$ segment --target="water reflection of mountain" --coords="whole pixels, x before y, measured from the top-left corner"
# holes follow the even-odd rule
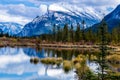
[[[67,80],[69,79],[74,80],[74,73],[73,71],[69,72],[71,73],[65,74],[62,68],[57,66],[52,66],[52,65],[48,67],[48,65],[43,65],[45,64],[40,63],[36,65],[32,64],[29,61],[31,56],[32,57],[37,57],[41,58],[48,57],[59,57],[63,55],[62,53],[58,51],[58,52],[46,49],[41,49],[41,50],[33,48],[25,47],[17,47],[11,48],[13,47],[1,47],[0,50],[0,80]]]
[[[45,57],[45,53],[44,49],[42,49],[38,51],[36,49],[32,48],[27,48],[29,47],[24,48],[20,48],[16,47],[15,48],[9,47],[2,47],[4,48],[0,48],[0,55],[4,55],[2,54],[7,55],[15,55],[21,53],[23,53],[31,57],[35,57],[44,58]]]
[[[15,55],[19,53],[21,53],[22,49],[21,48],[17,48],[16,46],[16,48],[8,47],[4,47],[0,48],[0,55]]]
[[[37,51],[35,50],[37,49],[31,48],[23,48],[24,53],[27,55],[31,57],[35,57],[44,58],[45,57],[45,53],[44,49]]]

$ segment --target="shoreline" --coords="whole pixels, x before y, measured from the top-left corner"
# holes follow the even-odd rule
[[[38,48],[36,47],[40,48],[44,47],[42,48],[58,49],[85,49],[92,50],[97,49],[97,51],[100,47],[100,45],[92,44],[80,44],[74,43],[76,44],[70,43],[62,43],[58,42],[54,43],[48,42],[49,43],[43,42],[39,42],[39,40],[35,39],[23,39],[9,38],[0,38],[0,47],[4,47],[8,46],[13,47],[17,46],[18,47],[25,47],[30,46],[28,47],[33,47]],[[110,49],[113,49],[118,52],[120,52],[120,46],[115,45],[117,46],[113,45],[108,45],[106,46]]]
[[[85,45],[87,44],[83,45],[79,45],[69,44],[43,44],[39,43],[41,44],[31,43],[22,43],[16,42],[18,43],[10,43],[12,42],[9,43],[5,44],[7,43],[3,44],[0,44],[0,47],[4,47],[8,46],[13,47],[29,47],[38,48],[42,48],[55,49],[66,49],[67,50],[74,49],[83,50],[81,49],[86,50],[99,50],[100,46],[101,45]],[[108,48],[116,51],[116,52],[120,52],[120,46],[115,46],[107,45]]]

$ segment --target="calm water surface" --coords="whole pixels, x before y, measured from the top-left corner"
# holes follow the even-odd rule
[[[88,52],[90,52],[91,51],[87,51],[87,52],[79,50],[80,51],[72,50],[57,50],[41,49],[37,49],[26,47],[22,48],[14,47],[16,48],[8,47],[3,47],[1,48],[0,49],[0,80],[78,80],[77,77],[77,73],[76,75],[75,70],[71,70],[69,73],[65,73],[62,68],[62,66],[54,66],[50,65],[48,66],[44,64],[40,63],[38,64],[34,64],[30,63],[30,59],[34,57],[42,58],[51,57],[61,57],[66,60],[70,60],[76,57],[80,54],[83,54],[89,57],[88,58],[86,61],[88,63],[86,64],[92,71],[97,72],[97,69],[99,65],[93,61],[90,61],[89,56],[90,56]]]
[[[2,47],[4,48],[0,48],[0,80],[76,80],[74,71],[70,71],[69,73],[65,74],[62,68],[57,68],[54,66],[48,66],[50,67],[43,65],[45,64],[38,63],[40,64],[32,64],[30,63],[30,59],[31,57],[35,57],[44,58],[48,56],[48,53],[49,52],[47,52],[43,49],[42,49],[39,51],[35,50],[37,49],[31,48],[16,48],[6,47]],[[53,55],[51,51],[49,54],[49,56],[51,56],[52,58]]]

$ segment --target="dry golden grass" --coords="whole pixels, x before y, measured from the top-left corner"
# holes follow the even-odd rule
[[[72,65],[71,61],[65,60],[63,63],[63,68],[66,73],[70,71],[71,70],[73,65]]]
[[[40,63],[46,64],[50,64],[54,65],[55,64],[60,65],[62,63],[63,59],[61,58],[53,58],[47,57],[49,58],[45,58],[40,60],[42,62]]]
[[[110,55],[106,57],[106,59],[112,61],[110,60],[115,61],[120,61],[120,55],[114,54],[112,55]]]
[[[81,68],[81,64],[80,63],[76,63],[74,66],[76,70],[77,68],[77,70]]]

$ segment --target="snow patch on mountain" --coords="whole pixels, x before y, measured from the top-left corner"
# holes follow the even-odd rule
[[[89,27],[95,24],[100,22],[101,21],[103,17],[103,13],[102,13],[98,10],[95,9],[91,7],[79,7],[75,5],[71,5],[66,3],[55,3],[53,4],[52,4],[48,6],[47,5],[47,9],[46,13],[40,16],[38,16],[29,23],[25,25],[21,32],[17,35],[20,36],[32,36],[39,35],[47,33],[47,34],[50,33],[51,33],[53,25],[55,24],[61,27],[62,29],[64,25],[64,24],[68,23],[70,26],[72,23],[75,28],[76,26],[77,22],[78,23],[82,24],[80,23],[84,20],[87,28],[88,27]]]
[[[8,33],[9,35],[13,35],[19,33],[22,29],[24,26],[17,23],[11,22],[0,22],[0,29],[1,29],[3,33]]]

